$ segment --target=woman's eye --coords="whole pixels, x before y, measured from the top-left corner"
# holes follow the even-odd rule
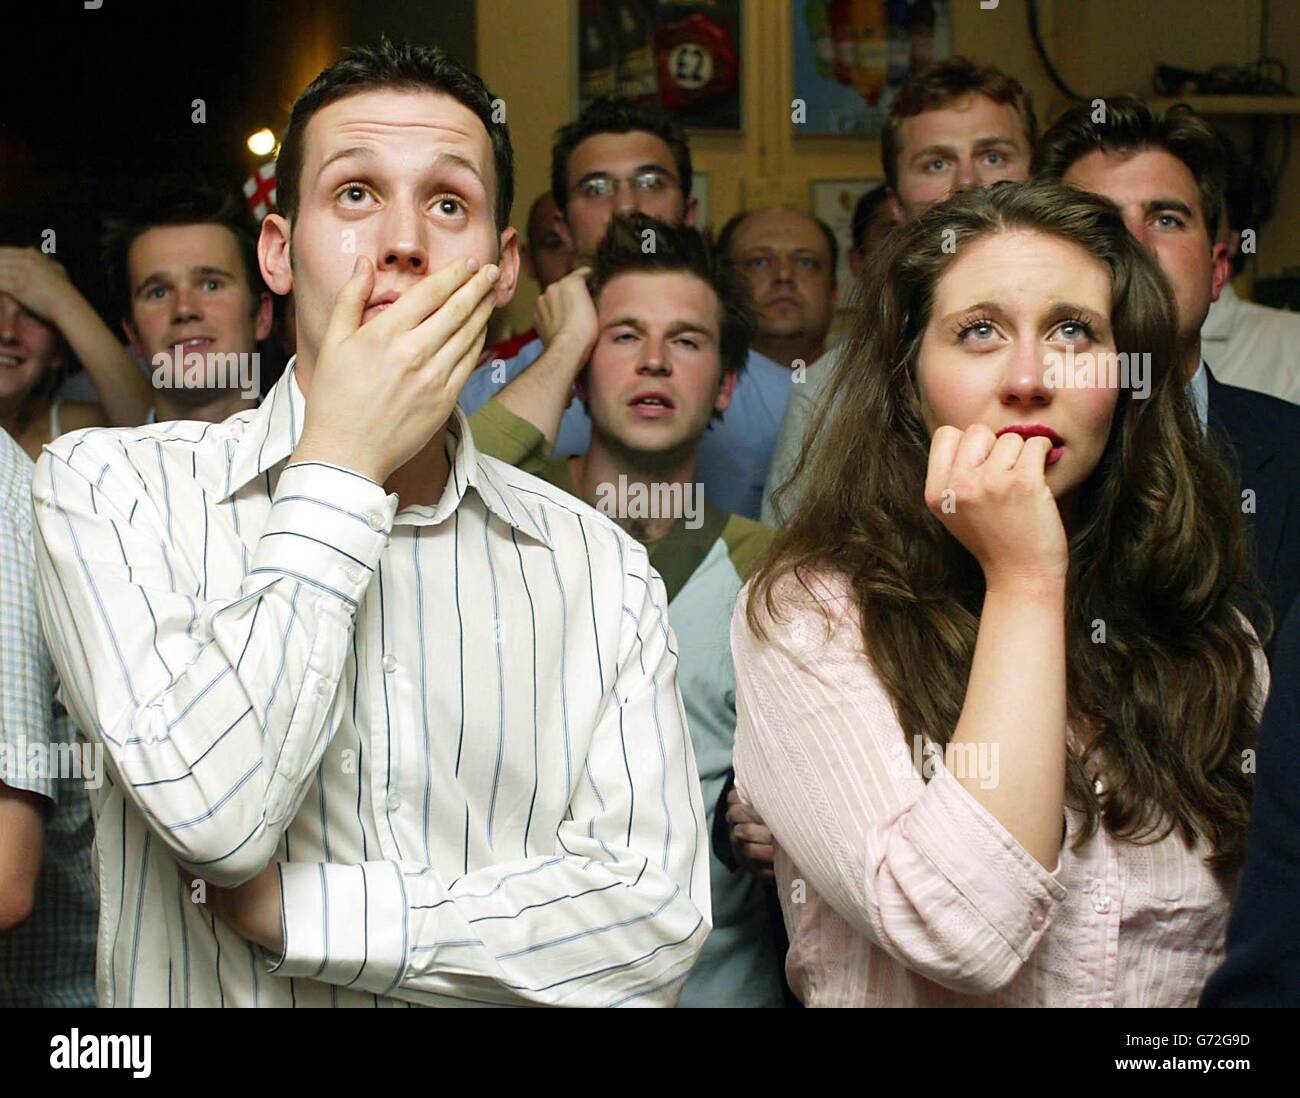
[[[985,322],[979,322],[966,326],[959,334],[960,340],[967,341],[973,334],[975,342],[986,342],[996,333],[992,324]]]
[[[1182,227],[1182,220],[1173,214],[1161,214],[1156,220],[1161,227],[1168,228]]]
[[[347,186],[340,194],[340,198],[350,203],[358,203],[364,200],[366,196],[366,191],[364,187],[358,186]]]
[[[1093,339],[1092,329],[1083,321],[1068,321],[1061,324],[1057,330],[1059,336],[1069,342],[1080,342]]]

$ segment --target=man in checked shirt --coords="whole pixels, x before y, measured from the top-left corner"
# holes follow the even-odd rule
[[[102,1005],[673,1004],[710,927],[707,848],[699,783],[680,698],[664,586],[643,548],[595,511],[528,475],[478,454],[456,396],[481,351],[488,314],[511,299],[518,271],[510,139],[482,82],[434,49],[387,44],[351,50],[298,97],[278,160],[280,212],[265,218],[258,253],[269,287],[296,296],[298,356],[260,407],[215,425],[184,422],[68,435],[43,453],[34,484],[42,618],[73,719],[106,750],[108,777],[95,802],[102,901],[97,986]]]

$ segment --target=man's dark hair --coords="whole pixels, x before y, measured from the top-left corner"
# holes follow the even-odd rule
[[[1230,233],[1262,225],[1271,215],[1272,196],[1267,180],[1255,164],[1239,154],[1233,142],[1226,134],[1219,132],[1226,173],[1224,219]],[[1238,249],[1231,259],[1233,276],[1241,274],[1249,255],[1241,250],[1238,241]]]
[[[1093,121],[1098,110],[1088,103],[1068,108],[1052,125],[1036,147],[1033,163],[1033,176],[1060,180],[1080,158],[1096,150],[1128,157],[1149,150],[1162,150],[1183,162],[1198,183],[1202,213],[1211,245],[1216,237],[1227,188],[1227,173],[1221,142],[1215,131],[1186,105],[1178,104],[1162,114],[1153,111],[1145,101],[1132,95],[1105,99],[1103,121]]]
[[[891,104],[881,135],[881,156],[888,185],[896,190],[898,183],[898,158],[901,146],[901,126],[907,119],[926,112],[943,109],[973,93],[981,94],[997,103],[1013,106],[1032,150],[1037,136],[1037,123],[1030,95],[1016,78],[992,66],[979,66],[965,57],[955,56],[926,66],[910,73]]]
[[[617,276],[630,273],[690,273],[711,287],[718,298],[720,359],[723,373],[742,370],[757,326],[757,318],[747,285],[708,233],[683,225],[674,225],[639,213],[634,215],[614,217],[596,252],[588,285],[593,301],[597,302],[604,287]],[[646,250],[646,241],[653,242],[653,250]]]
[[[577,145],[589,137],[607,133],[615,134],[646,132],[662,139],[667,145],[673,157],[679,182],[684,196],[689,197],[692,185],[692,169],[690,151],[682,128],[674,118],[657,106],[638,102],[625,98],[602,96],[592,101],[576,120],[559,128],[556,133],[552,156],[551,183],[553,195],[561,212],[567,209],[569,161]]]
[[[889,192],[887,185],[881,184],[861,195],[856,203],[852,214],[851,231],[853,248],[861,255],[865,248],[867,229],[881,207],[887,205]]]
[[[724,225],[717,238],[717,249],[730,261],[733,239],[743,221],[759,210],[738,211]],[[839,246],[833,231],[828,224],[812,215],[808,215],[824,235],[828,248],[830,265],[828,270],[833,284],[836,280]]]
[[[257,255],[258,228],[242,195],[236,191],[203,179],[173,176],[164,178],[146,191],[129,209],[106,218],[101,240],[101,257],[115,311],[122,318],[130,318],[132,289],[129,283],[128,257],[131,246],[138,237],[153,228],[205,224],[214,224],[226,228],[235,237],[255,307],[266,288],[261,276]]]
[[[321,108],[352,95],[375,90],[426,91],[447,95],[472,111],[484,126],[492,146],[496,179],[494,217],[498,232],[508,226],[514,195],[514,155],[506,120],[494,120],[494,98],[481,79],[437,47],[407,44],[397,45],[382,37],[377,45],[350,46],[339,60],[321,72],[300,94],[294,104],[277,160],[277,204],[280,213],[291,220],[298,214],[306,127]]]

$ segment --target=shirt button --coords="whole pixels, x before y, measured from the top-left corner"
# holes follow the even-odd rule
[[[1031,915],[1030,923],[1033,930],[1039,930],[1044,926],[1046,919],[1045,915],[1041,908],[1035,908]]]
[[[381,662],[384,672],[391,674],[397,669],[397,661],[392,652],[384,655]]]
[[[384,520],[382,515],[377,512],[371,512],[366,517],[368,524],[372,530],[379,531],[383,529],[384,525]]]
[[[364,571],[362,567],[358,565],[352,565],[347,567],[345,574],[353,583],[360,583],[364,576]]]
[[[1111,904],[1111,898],[1108,896],[1102,896],[1097,899],[1094,905],[1096,912],[1104,914],[1110,910]]]
[[[400,809],[402,802],[400,794],[396,793],[391,793],[387,799],[387,806],[390,811],[396,811]]]
[[[330,693],[331,687],[330,683],[326,680],[322,678],[316,683],[316,692],[321,695],[325,695]]]

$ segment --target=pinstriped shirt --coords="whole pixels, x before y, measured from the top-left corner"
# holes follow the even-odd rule
[[[448,425],[449,481],[437,507],[404,506],[369,479],[330,464],[288,464],[306,409],[292,364],[261,406],[215,425],[184,422],[131,430],[92,429],[58,438],[41,457],[34,486],[42,618],[72,717],[105,747],[108,777],[95,802],[102,902],[96,984],[102,1005],[251,1005],[672,1004],[710,928],[707,849],[698,777],[676,680],[676,643],[667,622],[665,588],[642,547],[598,513],[536,478],[478,454],[459,410]],[[236,885],[279,862],[286,950],[274,959],[216,920],[177,871],[178,862],[209,884]]]

